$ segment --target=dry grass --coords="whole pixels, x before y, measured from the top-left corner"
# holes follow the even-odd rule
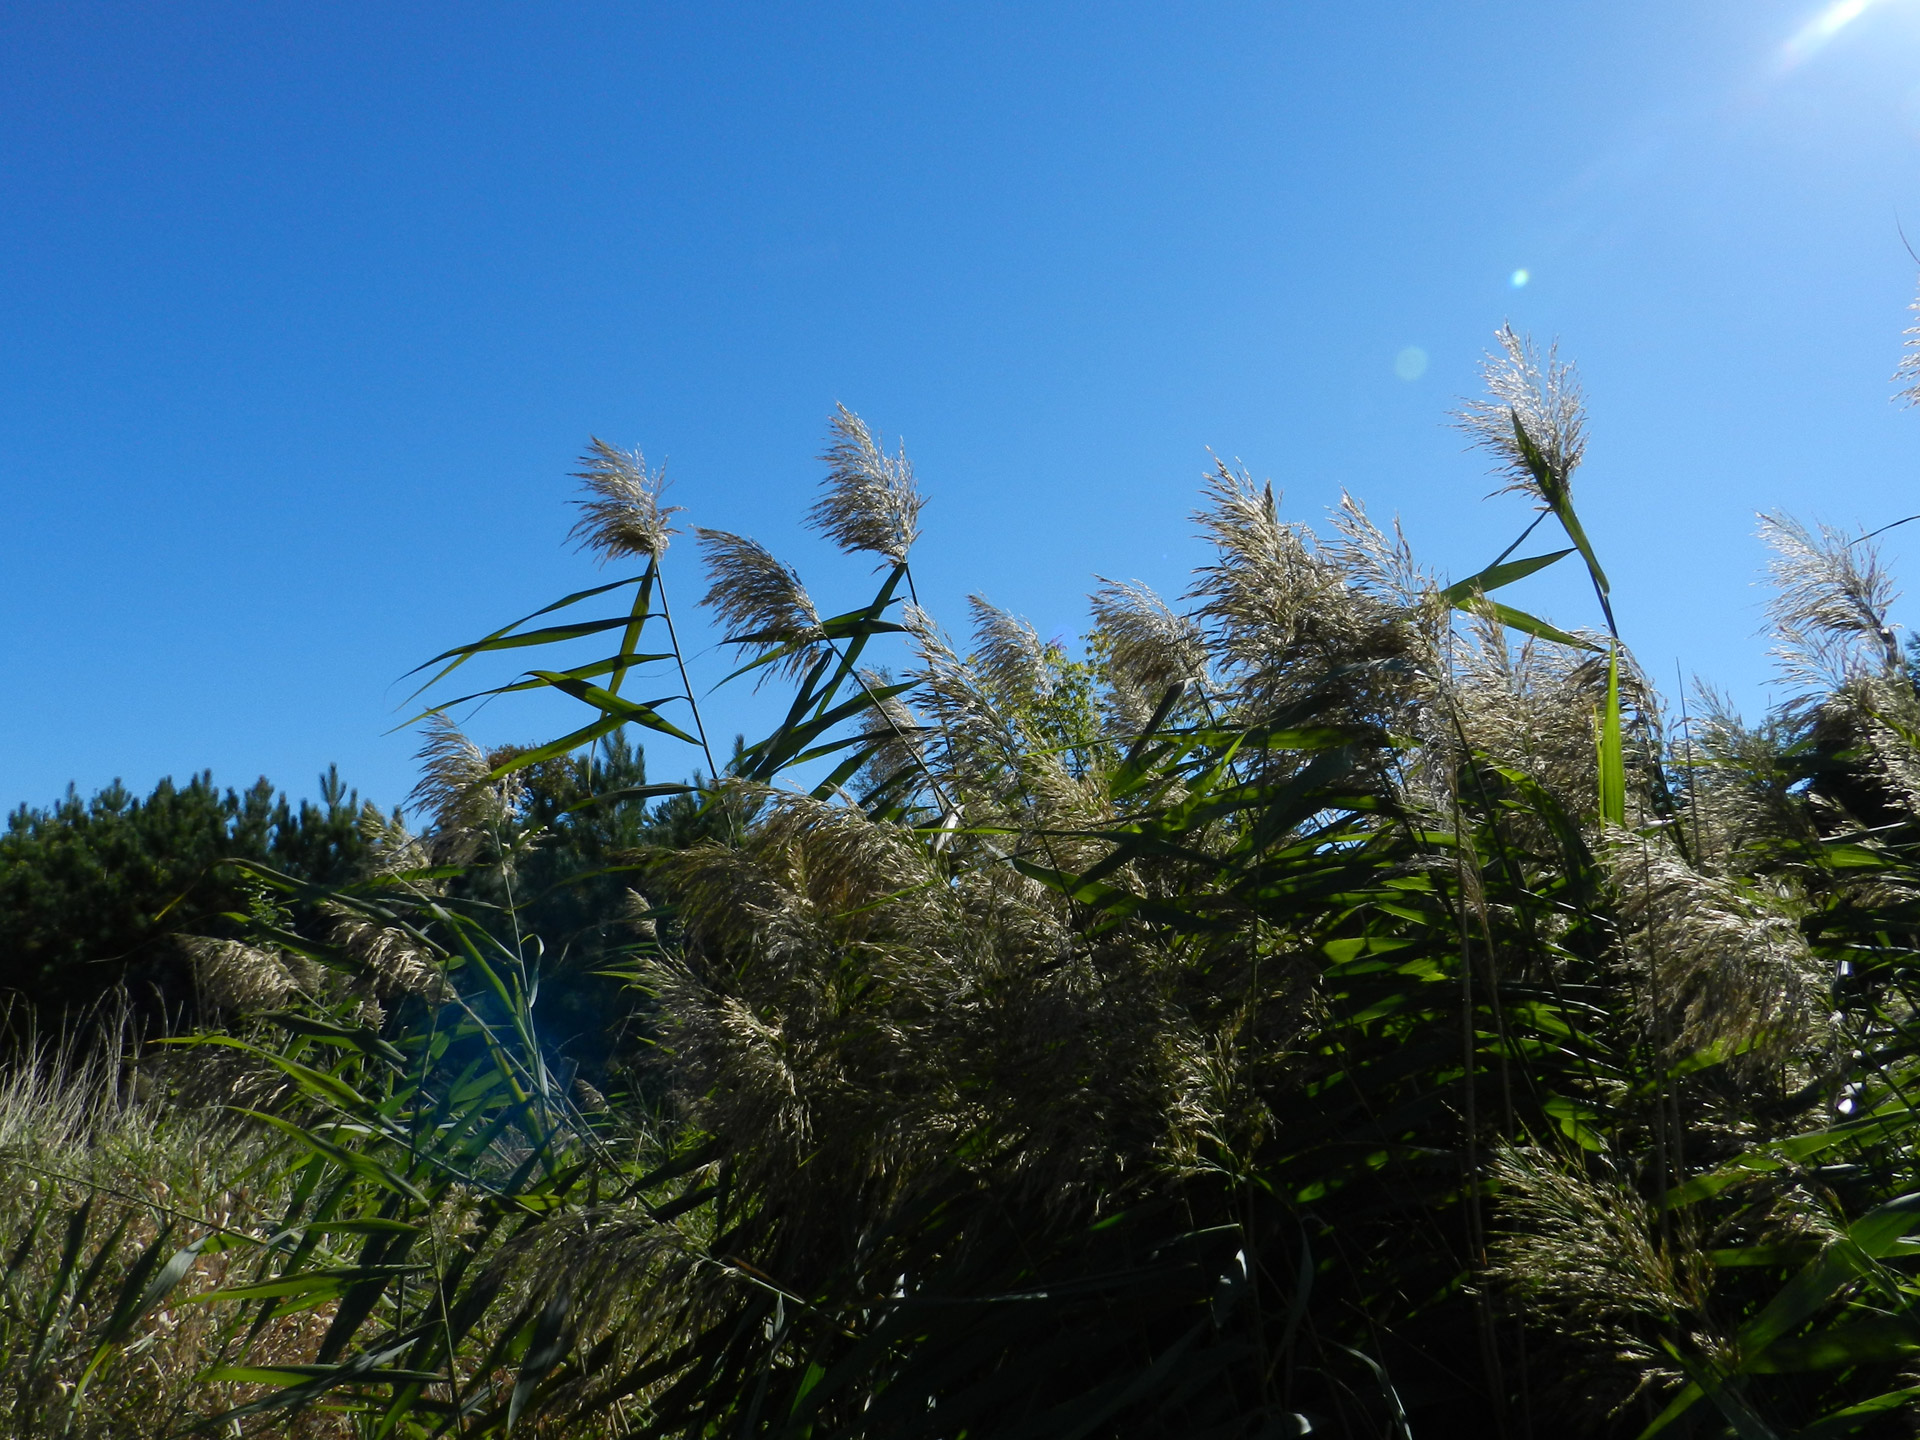
[[[272,1235],[286,1202],[286,1182],[267,1165],[268,1147],[214,1108],[175,1104],[179,1067],[156,1055],[137,1065],[122,1062],[117,1050],[46,1047],[35,1062],[16,1065],[0,1084],[0,1166],[13,1182],[0,1191],[0,1244],[9,1268],[0,1302],[0,1432],[19,1437],[95,1437],[136,1440],[179,1433],[230,1404],[234,1397],[200,1379],[210,1367],[243,1356],[252,1364],[293,1364],[311,1361],[331,1314],[328,1307],[285,1315],[249,1339],[237,1310],[202,1302],[250,1258],[250,1244]],[[151,1247],[164,1258],[206,1236],[237,1241],[232,1251],[200,1255],[174,1288],[116,1344],[100,1346],[128,1276]],[[343,1419],[316,1411],[244,1433],[327,1437],[353,1434]],[[67,1239],[77,1240],[75,1263],[67,1261]]]

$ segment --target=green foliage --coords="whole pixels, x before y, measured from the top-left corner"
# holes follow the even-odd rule
[[[190,969],[173,936],[233,933],[225,915],[249,910],[252,892],[230,860],[258,861],[320,884],[342,884],[356,873],[366,853],[358,826],[360,804],[331,770],[322,778],[322,803],[293,806],[263,779],[243,792],[217,789],[207,773],[180,787],[164,779],[148,798],[136,798],[117,782],[84,801],[72,790],[52,809],[19,808],[0,837],[0,989],[19,1005],[8,1018],[16,1033],[31,1024],[53,1034],[124,986],[132,1003],[154,1024],[191,1007],[194,997]]]
[[[449,895],[482,908],[499,939],[511,946],[520,936],[537,938],[538,953],[531,957],[540,999],[540,1033],[553,1058],[602,1087],[621,1082],[649,1041],[645,1009],[636,1009],[625,981],[609,972],[630,945],[631,897],[647,851],[684,848],[716,838],[723,821],[717,810],[703,808],[690,794],[671,793],[651,807],[644,752],[617,730],[582,754],[544,758],[516,771],[516,802],[501,815],[493,842],[496,854],[512,856],[511,866],[472,864],[451,884]],[[495,764],[511,764],[523,753],[521,747],[503,747],[490,757]]]

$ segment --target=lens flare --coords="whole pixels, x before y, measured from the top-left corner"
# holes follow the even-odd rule
[[[1530,271],[1525,268],[1517,268],[1510,274],[1509,281],[1511,287],[1516,289],[1523,288],[1529,283],[1531,278]]]
[[[1418,346],[1410,345],[1399,351],[1395,358],[1393,367],[1396,374],[1401,380],[1410,382],[1420,378],[1428,368],[1428,354]]]
[[[1862,16],[1878,0],[1833,0],[1814,16],[1781,48],[1781,65],[1784,70],[1794,68],[1808,60],[1847,26]]]

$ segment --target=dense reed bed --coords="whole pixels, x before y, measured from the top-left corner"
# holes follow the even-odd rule
[[[1223,466],[1207,479],[1195,521],[1215,552],[1181,598],[1101,581],[1081,658],[978,598],[960,640],[917,606],[910,563],[921,504],[911,467],[840,410],[811,524],[881,578],[871,599],[835,614],[754,539],[700,528],[713,609],[751,680],[788,687],[785,722],[718,764],[667,604],[675,512],[643,458],[595,442],[576,534],[615,575],[435,662],[418,835],[370,814],[371,873],[324,892],[258,865],[254,937],[197,952],[232,1021],[172,1055],[166,1072],[198,1098],[162,1112],[123,1085],[16,1079],[0,1146],[45,1184],[0,1206],[13,1256],[1,1349],[19,1433],[456,1435],[1193,1436],[1910,1435],[1920,1388],[1915,981],[1920,932],[1920,692],[1871,540],[1770,517],[1776,642],[1791,698],[1755,725],[1699,693],[1678,725],[1615,630],[1609,581],[1573,503],[1586,423],[1571,371],[1507,333],[1464,425],[1537,517],[1477,575],[1444,586],[1350,497],[1319,528],[1284,518],[1273,491]],[[571,952],[533,921],[555,892],[613,877],[625,890],[622,943],[592,952],[633,1042],[588,1076],[544,1022]],[[481,695],[552,689],[582,704],[581,726],[545,745],[482,753],[445,720],[467,665],[544,658]],[[576,877],[539,867],[555,819],[530,817],[524,780],[569,765],[580,810],[651,807],[658,824]],[[1545,621],[1495,596],[1551,564],[1583,569],[1594,597],[1588,624]],[[612,783],[604,747],[631,732],[692,747],[693,783]],[[335,917],[324,945],[272,918],[294,901]]]

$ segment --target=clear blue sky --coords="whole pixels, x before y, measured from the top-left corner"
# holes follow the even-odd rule
[[[1347,486],[1406,525],[1424,561],[1456,579],[1486,563],[1525,518],[1444,422],[1501,321],[1560,342],[1587,380],[1595,432],[1578,499],[1615,582],[1622,629],[1656,676],[1700,672],[1756,707],[1766,696],[1754,510],[1876,525],[1920,509],[1920,416],[1887,403],[1916,270],[1896,227],[1920,239],[1920,3],[1797,0],[1272,4],[96,4],[17,0],[0,10],[0,803],[211,768],[228,783],[266,774],[300,794],[329,760],[365,792],[397,800],[412,782],[411,738],[389,734],[408,667],[595,576],[564,544],[571,461],[590,432],[665,459],[693,519],[754,534],[800,562],[823,599],[852,601],[864,575],[798,532],[829,407],[842,400],[907,445],[932,500],[918,561],[924,596],[953,623],[974,588],[1062,636],[1078,635],[1093,571],[1178,590],[1199,553],[1185,520],[1209,447],[1276,481],[1291,516],[1314,518]],[[1546,576],[1515,601],[1585,624],[1590,600]],[[482,738],[531,738],[548,718],[530,709],[482,716]],[[1888,537],[1919,581],[1920,524]],[[683,598],[699,586],[691,545],[671,553]],[[1429,357],[1418,379],[1395,371],[1408,346]]]

